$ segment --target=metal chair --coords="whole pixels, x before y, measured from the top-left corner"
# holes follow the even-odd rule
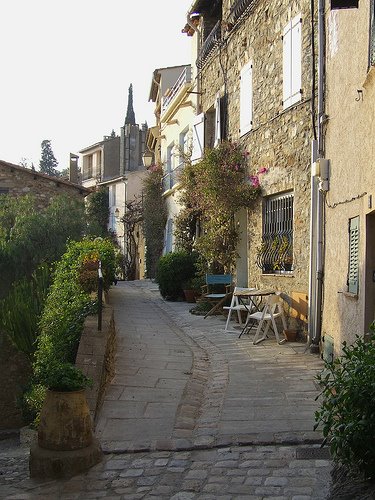
[[[238,321],[240,326],[242,326],[242,318],[241,311],[247,311],[247,317],[245,323],[246,324],[248,320],[248,317],[252,310],[252,305],[249,300],[247,305],[239,302],[239,297],[235,295],[235,292],[247,290],[255,290],[255,288],[239,287],[235,287],[233,293],[230,305],[222,307],[224,310],[228,310],[228,314],[224,332],[230,331],[228,328],[230,319],[233,312],[237,312]]]
[[[248,319],[254,321],[259,321],[258,326],[253,341],[254,345],[266,339],[270,326],[271,326],[277,341],[280,344],[284,343],[285,339],[280,339],[275,319],[280,317],[285,330],[287,327],[283,307],[283,303],[280,293],[267,296],[263,309],[254,313],[248,315]]]

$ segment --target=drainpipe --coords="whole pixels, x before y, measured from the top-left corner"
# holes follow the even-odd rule
[[[324,209],[325,193],[328,188],[328,163],[324,158],[324,141],[323,130],[325,114],[324,109],[325,55],[325,0],[318,0],[318,110],[317,139],[312,141],[311,195],[310,236],[310,261],[309,294],[308,335],[308,340],[311,352],[319,352],[319,347],[321,332],[322,298],[324,255]]]

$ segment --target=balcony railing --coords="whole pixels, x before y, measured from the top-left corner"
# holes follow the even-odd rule
[[[221,19],[215,25],[209,35],[204,42],[198,56],[197,63],[196,62],[198,69],[202,68],[205,62],[211,53],[217,45],[221,40]]]
[[[168,95],[162,98],[162,113],[164,113],[172,101],[175,97],[185,85],[191,82],[191,67],[189,66],[184,69],[180,75],[176,82],[171,89]]]
[[[255,0],[237,0],[233,5],[231,8],[230,13],[230,19],[234,24],[237,20],[246,10],[254,1]]]

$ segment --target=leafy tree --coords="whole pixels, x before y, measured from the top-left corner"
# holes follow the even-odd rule
[[[50,140],[43,140],[41,144],[42,151],[41,154],[41,159],[39,164],[40,168],[40,172],[51,176],[58,177],[60,176],[60,172],[57,169],[58,163],[53,153]]]
[[[6,196],[0,197],[0,277],[0,297],[4,296],[12,283],[24,276],[31,276],[32,272],[42,263],[54,263],[64,253],[68,239],[80,240],[84,231],[84,206],[81,200],[73,199],[65,195],[58,195],[47,208],[40,210],[34,197],[27,195],[17,198]]]
[[[87,197],[86,213],[87,221],[87,234],[93,236],[108,237],[108,225],[110,212],[109,209],[109,196],[108,189],[104,187],[100,187],[99,189]]]
[[[167,218],[167,213],[165,201],[162,195],[162,183],[163,171],[161,166],[150,167],[149,174],[143,182],[144,196],[143,219],[143,224],[146,246],[146,260],[147,276],[153,279],[156,275],[156,271],[157,263],[162,254],[164,243],[164,231]]]

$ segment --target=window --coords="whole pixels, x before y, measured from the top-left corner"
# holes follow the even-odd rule
[[[349,219],[349,253],[348,276],[348,292],[355,294],[358,294],[358,290],[359,260],[359,216]]]
[[[302,28],[302,20],[299,14],[290,21],[283,31],[283,108],[285,109],[301,100],[302,91],[301,86],[302,79],[301,72],[301,46],[302,40],[301,36]]]
[[[359,0],[331,0],[331,10],[338,9],[354,8],[358,8],[358,6]]]
[[[252,75],[252,62],[248,62],[242,69],[240,75],[240,134],[241,136],[250,131],[252,127],[253,102]]]
[[[217,95],[215,101],[215,126],[214,131],[215,129],[214,136],[214,147],[216,147],[220,142],[222,138],[221,135],[221,108],[220,103],[221,105],[220,97],[221,96]]]
[[[109,195],[109,201],[110,207],[115,207],[116,205],[116,185],[112,185],[110,186]]]
[[[186,129],[181,133],[179,135],[179,147],[180,151],[179,152],[179,166],[183,164],[184,162],[184,155],[187,155],[189,152],[188,129]]]
[[[173,155],[174,143],[170,143],[172,144],[167,147],[166,158],[166,170],[164,178],[164,191],[166,191],[172,188],[172,178],[171,173],[174,167],[174,159]]]
[[[169,253],[173,251],[173,219],[169,218],[171,219],[168,219],[165,231],[165,253]]]
[[[257,263],[264,273],[285,273],[293,271],[293,207],[294,197],[292,193],[284,193],[286,194],[265,198],[263,206],[262,241],[257,253]]]

